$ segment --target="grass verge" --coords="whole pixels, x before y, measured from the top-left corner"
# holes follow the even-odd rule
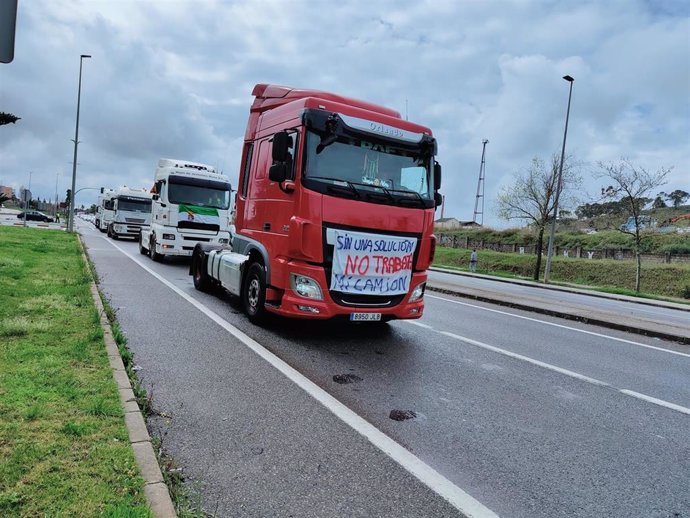
[[[108,362],[98,315],[90,294],[91,275],[83,260],[76,236],[59,231],[0,226],[0,391],[0,517],[52,516],[151,517],[143,492],[143,486],[129,442],[117,389]]]
[[[643,263],[641,278],[641,293],[637,294],[634,290],[635,272],[635,261],[601,260],[555,257],[552,261],[551,278],[554,283],[573,284],[600,291],[652,298],[668,298],[682,300],[690,300],[690,264],[676,263],[667,264],[657,263]],[[532,255],[497,252],[480,250],[477,273],[525,279],[531,279],[536,261],[536,256]],[[468,270],[470,250],[441,247],[437,247],[434,266],[457,268],[463,270]],[[545,264],[545,258],[542,262],[542,278]]]

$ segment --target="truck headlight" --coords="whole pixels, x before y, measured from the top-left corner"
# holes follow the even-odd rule
[[[175,235],[173,234],[167,233],[163,233],[162,235],[162,239],[171,240],[175,240]]]
[[[421,299],[424,293],[425,289],[425,283],[419,283],[414,289],[408,300],[409,303],[415,302],[420,299]]]
[[[314,300],[323,300],[323,295],[318,282],[311,278],[302,275],[294,274],[290,274],[290,283],[293,291],[300,296]]]

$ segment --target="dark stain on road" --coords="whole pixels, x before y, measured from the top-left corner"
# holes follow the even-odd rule
[[[392,410],[389,415],[389,418],[396,421],[404,421],[410,419],[416,418],[417,414],[413,411],[409,410]]]
[[[341,374],[333,376],[333,381],[340,384],[345,384],[356,383],[361,381],[363,379],[353,374]]]

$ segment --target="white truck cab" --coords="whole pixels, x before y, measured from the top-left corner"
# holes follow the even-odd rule
[[[148,254],[153,260],[158,261],[164,256],[191,256],[196,244],[201,243],[226,245],[230,244],[230,209],[231,187],[228,177],[217,172],[213,166],[187,161],[171,159],[160,159],[155,174],[152,201],[151,224],[148,229],[142,229],[138,248],[142,254]]]
[[[102,232],[106,232],[114,216],[113,203],[114,190],[112,189],[101,188],[97,203],[97,209],[95,221],[95,226]]]
[[[142,229],[150,226],[151,218],[152,193],[145,189],[135,189],[123,186],[113,190],[112,199],[113,216],[107,227],[108,236],[115,239],[122,237],[131,237],[138,240]]]

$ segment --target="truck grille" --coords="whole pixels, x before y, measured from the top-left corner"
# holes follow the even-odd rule
[[[189,221],[186,220],[178,222],[178,228],[185,228],[217,232],[220,230],[220,226],[217,224],[212,224]]]

